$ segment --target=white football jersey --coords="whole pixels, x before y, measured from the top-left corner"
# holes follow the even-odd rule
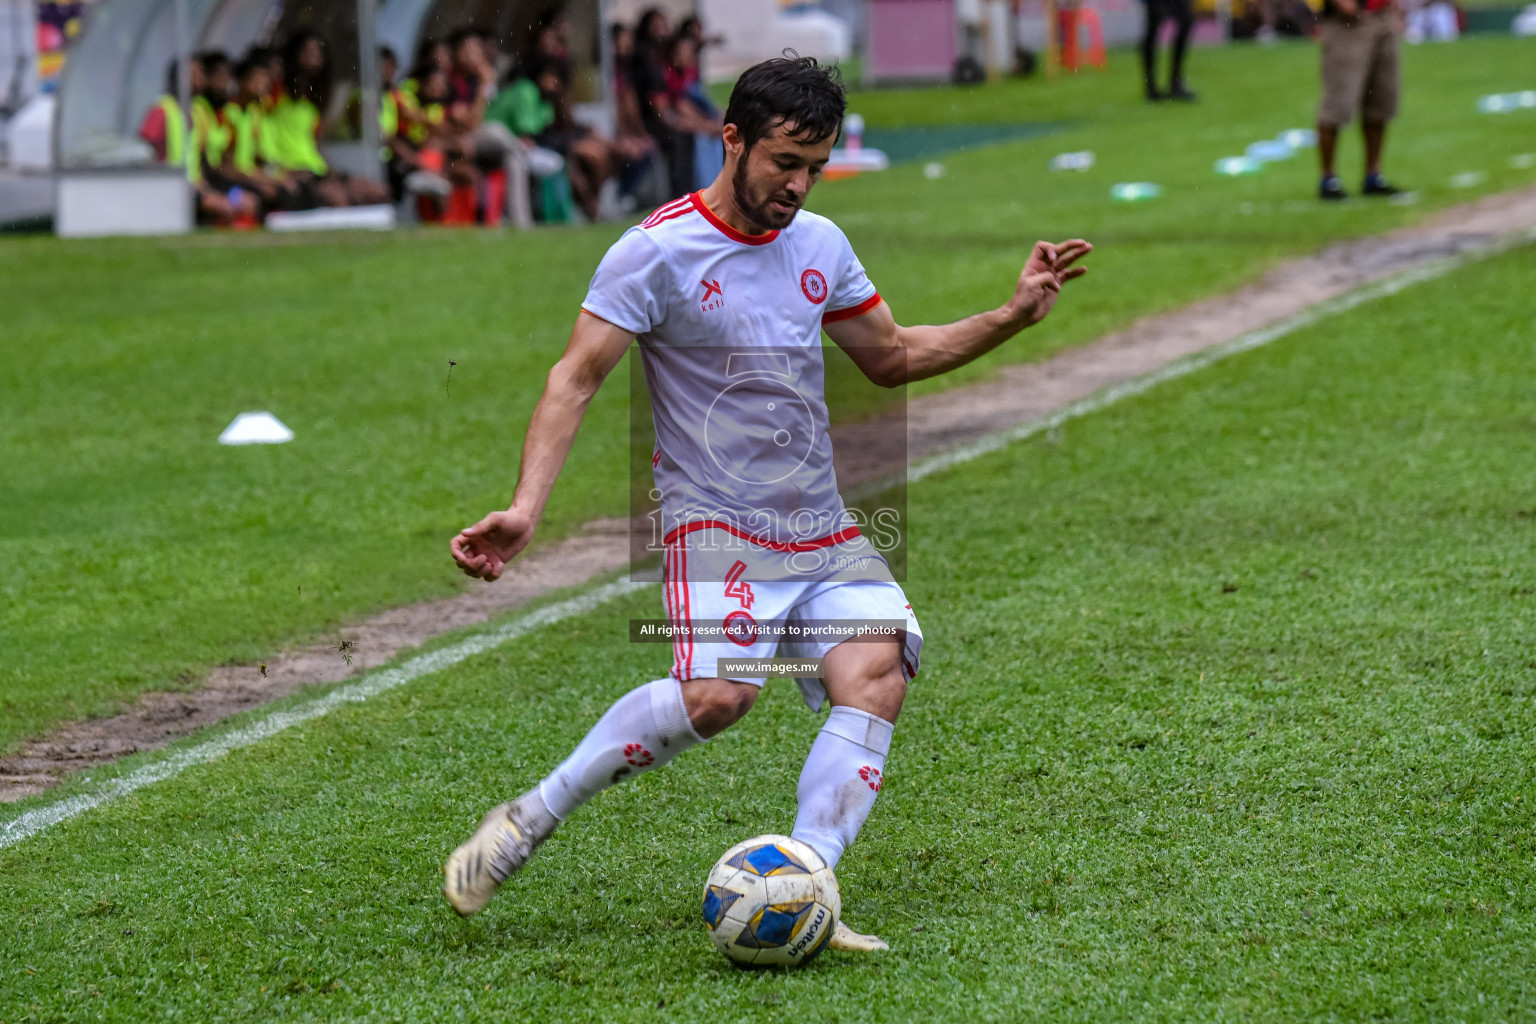
[[[801,210],[787,228],[752,237],[728,227],[695,192],[660,208],[612,245],[594,275],[582,309],[637,335],[655,424],[656,449],[652,459],[666,535],[705,521],[758,540],[798,545],[858,534],[845,515],[833,468],[821,346],[822,325],[874,309],[881,300],[841,230],[827,218]]]

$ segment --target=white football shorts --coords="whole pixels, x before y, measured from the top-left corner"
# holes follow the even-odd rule
[[[902,646],[902,672],[909,683],[918,674],[923,635],[911,605],[883,558],[867,538],[852,530],[814,541],[765,545],[723,525],[703,521],[672,532],[664,548],[663,593],[668,621],[675,629],[671,675],[681,681],[699,678],[731,678],[762,686],[767,678],[720,673],[718,660],[780,657],[819,658],[864,626],[893,629]],[[821,679],[796,677],[804,698],[812,710],[819,710],[827,696]]]

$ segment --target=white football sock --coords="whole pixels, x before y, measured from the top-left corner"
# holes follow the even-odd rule
[[[799,811],[791,837],[810,844],[826,861],[833,868],[858,833],[871,810],[883,781],[883,773],[891,742],[893,723],[866,712],[845,706],[833,707],[806,760],[798,786]]]
[[[600,791],[628,777],[660,766],[704,740],[693,730],[678,680],[665,678],[642,685],[617,700],[587,734],[567,759],[543,780],[538,788],[545,804],[554,817],[563,821],[572,811]]]

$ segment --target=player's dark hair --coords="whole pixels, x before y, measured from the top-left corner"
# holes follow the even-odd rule
[[[223,68],[232,68],[232,63],[227,54],[220,50],[210,49],[196,55],[203,68],[205,75],[211,76]]]
[[[241,60],[235,65],[235,79],[237,83],[242,83],[252,73],[257,70],[268,70],[270,59],[269,53],[252,50]]]
[[[846,109],[846,96],[840,73],[835,66],[819,64],[815,58],[798,56],[793,50],[786,50],[784,57],[771,59],[748,68],[735,83],[723,121],[737,127],[747,150],[781,124],[789,125],[798,140],[814,144],[838,134]]]
[[[525,77],[537,84],[542,76],[548,73],[554,73],[560,80],[563,87],[569,87],[571,76],[570,61],[548,55],[535,55],[509,76],[509,80]]]
[[[323,37],[319,33],[306,29],[295,32],[287,41],[282,54],[284,79],[283,86],[287,94],[295,100],[308,100],[321,111],[327,110],[329,104],[331,84],[331,68],[328,48]],[[317,72],[301,68],[300,59],[303,51],[311,40],[318,41],[322,47],[323,64]]]
[[[637,43],[643,40],[649,41],[656,33],[655,24],[659,21],[665,21],[666,14],[658,7],[648,7],[638,17],[635,28]]]

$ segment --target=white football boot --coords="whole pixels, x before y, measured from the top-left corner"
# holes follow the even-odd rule
[[[857,933],[839,919],[832,936],[828,941],[828,949],[853,952],[867,952],[888,951],[890,947],[885,941],[876,936]]]
[[[454,852],[444,866],[445,880],[443,893],[458,914],[467,917],[481,910],[505,880],[522,867],[559,823],[548,810],[536,788],[515,801],[499,805],[486,814],[474,835]]]

